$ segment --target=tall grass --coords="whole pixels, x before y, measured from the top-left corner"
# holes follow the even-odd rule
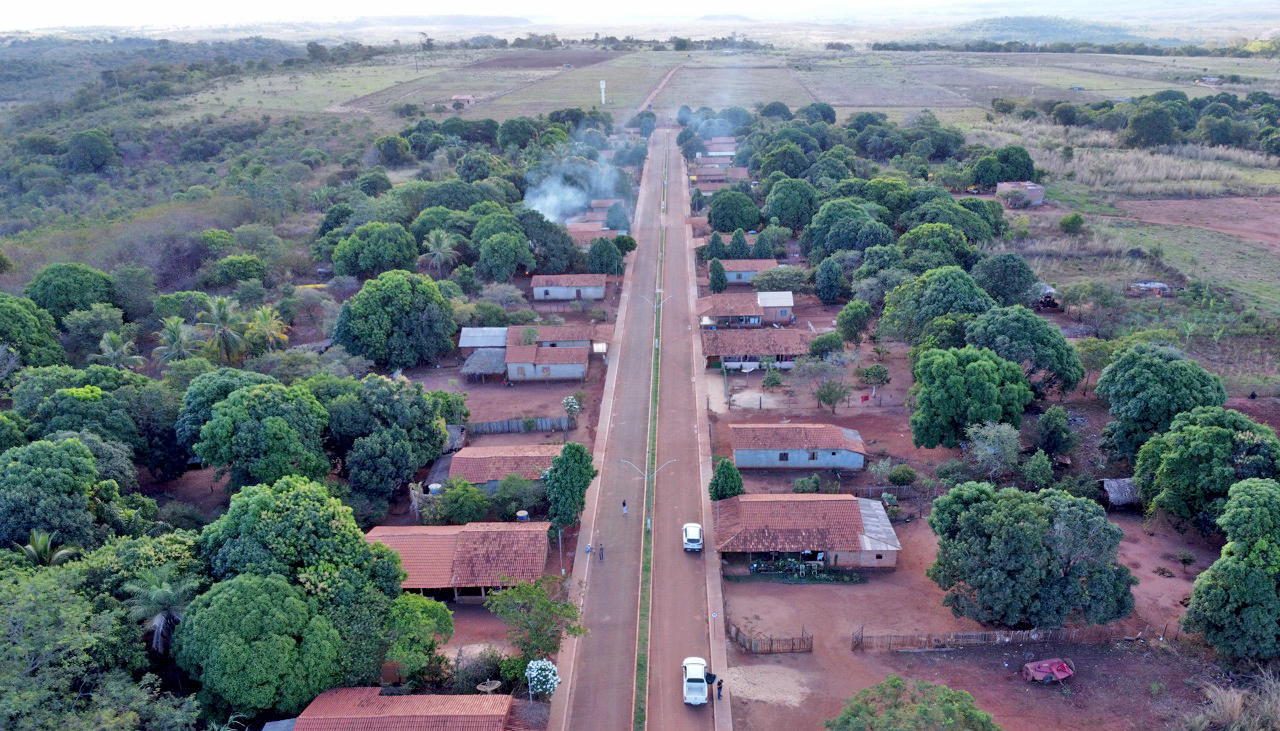
[[[1205,686],[1206,704],[1185,719],[1187,731],[1274,731],[1280,728],[1280,676],[1271,671],[1264,671],[1255,678],[1252,686],[1247,688],[1225,687],[1209,684]]]

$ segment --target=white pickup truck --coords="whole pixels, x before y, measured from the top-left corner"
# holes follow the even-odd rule
[[[705,659],[697,657],[685,658],[682,664],[683,674],[683,684],[684,704],[701,705],[708,702],[710,689],[707,679],[707,664]]]

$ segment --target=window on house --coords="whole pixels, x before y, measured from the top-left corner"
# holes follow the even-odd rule
[[[883,554],[876,554],[875,558],[878,560],[884,559],[883,558]]]
[[[789,461],[789,453],[785,452],[780,452],[778,458],[779,462],[784,462]]]
[[[816,461],[818,457],[817,453],[816,451],[812,451],[808,453],[808,459],[811,461]]]
[[[787,316],[787,312],[786,308],[780,308],[778,312],[779,317],[785,317]]]
[[[837,455],[837,452],[833,451],[832,453],[831,451],[831,456],[833,456],[833,457]]]
[[[544,289],[544,297],[549,297],[551,293],[549,289]]]
[[[548,367],[542,367],[541,371],[543,376],[549,376],[552,370]]]

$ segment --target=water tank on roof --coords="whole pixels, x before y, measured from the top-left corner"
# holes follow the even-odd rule
[[[529,522],[529,515],[527,510],[521,510],[516,513],[516,520],[519,522]]]
[[[440,483],[431,483],[428,487],[429,494],[436,496],[442,494],[443,490],[443,485]]]

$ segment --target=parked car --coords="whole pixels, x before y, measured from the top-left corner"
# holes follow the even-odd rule
[[[684,703],[692,705],[698,705],[707,704],[709,697],[709,684],[707,678],[707,667],[705,659],[697,657],[685,658],[682,664],[683,676],[683,685]]]
[[[694,523],[687,523],[682,527],[683,547],[685,551],[703,551],[703,530],[700,524]]]

